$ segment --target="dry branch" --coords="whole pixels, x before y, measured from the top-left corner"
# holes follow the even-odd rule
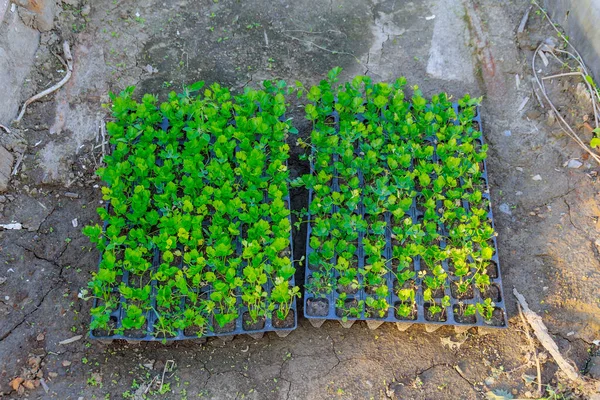
[[[63,86],[68,82],[71,77],[73,68],[73,60],[68,41],[63,42],[63,50],[66,61],[67,67],[67,71],[65,77],[61,81],[49,88],[28,99],[24,104],[19,115],[15,121],[18,122],[22,119],[25,113],[27,106],[33,102],[47,95],[52,93],[57,90]]]
[[[577,382],[582,382],[582,379],[573,366],[561,355],[557,345],[548,333],[548,331],[540,316],[530,309],[527,302],[523,296],[514,287],[513,292],[523,310],[524,315],[529,324],[532,328],[534,333],[543,346],[552,356],[558,365],[570,380]]]
[[[526,320],[519,302],[518,304],[519,314],[524,326],[525,332],[527,338],[532,352],[534,356],[536,362],[537,376],[538,391],[537,395],[540,396],[544,393],[542,391],[541,370],[540,363],[534,343],[529,331],[529,326]]]

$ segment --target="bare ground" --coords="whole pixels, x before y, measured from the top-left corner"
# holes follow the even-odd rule
[[[544,320],[563,352],[585,373],[598,347],[592,343],[600,338],[600,255],[598,251],[598,170],[547,116],[531,92],[529,63],[533,47],[553,32],[533,13],[526,33],[518,38],[515,33],[528,1],[388,1],[333,0],[326,2],[308,0],[267,2],[253,1],[93,1],[89,16],[81,16],[82,2],[63,3],[55,30],[41,34],[41,43],[23,97],[36,93],[62,77],[55,55],[63,39],[70,39],[76,62],[72,81],[55,95],[32,105],[21,126],[0,138],[2,145],[16,152],[27,147],[19,171],[0,206],[0,222],[21,221],[24,230],[0,232],[0,277],[7,278],[0,286],[0,397],[55,398],[59,399],[122,398],[141,394],[157,375],[161,382],[166,360],[175,360],[175,370],[164,374],[163,394],[157,394],[157,384],[149,389],[148,397],[185,398],[319,399],[324,398],[477,399],[494,389],[527,398],[536,388],[523,377],[536,375],[511,291],[515,286]],[[417,325],[402,333],[387,323],[373,332],[362,322],[347,330],[330,321],[317,330],[301,317],[298,329],[285,339],[270,333],[258,341],[241,335],[232,341],[182,342],[169,345],[155,344],[100,343],[86,338],[90,304],[76,297],[96,268],[98,255],[81,232],[82,225],[95,220],[100,194],[93,172],[100,159],[98,122],[105,117],[106,92],[136,84],[138,96],[147,91],[163,95],[197,80],[219,81],[238,90],[275,76],[312,85],[334,66],[344,66],[344,77],[365,73],[387,80],[403,75],[430,95],[443,90],[457,97],[466,92],[485,96],[482,111],[486,139],[490,146],[488,165],[510,328],[481,336],[474,331],[458,336],[448,327],[429,334]],[[573,98],[571,84],[555,89],[563,111],[579,122],[587,110]],[[571,394],[553,362],[541,355],[543,385]],[[18,376],[37,382],[43,377],[48,389],[12,390],[8,382]],[[303,173],[308,167],[298,160],[294,137],[292,173]],[[291,112],[302,135],[309,134],[300,109]],[[306,193],[295,191],[293,208],[306,205]],[[579,169],[564,168],[564,162],[576,158],[584,163]],[[297,250],[304,248],[304,229],[295,238]],[[57,343],[77,335],[84,337],[66,346]],[[521,111],[519,107],[526,96],[531,98]],[[515,75],[520,74],[520,87],[516,88]]]

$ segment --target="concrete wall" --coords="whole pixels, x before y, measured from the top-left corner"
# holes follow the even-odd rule
[[[600,21],[600,0],[544,0],[544,6],[548,11],[554,22],[560,24],[565,30],[571,43],[575,46],[582,57],[587,67],[594,76],[596,82],[600,82],[600,30],[597,25]]]

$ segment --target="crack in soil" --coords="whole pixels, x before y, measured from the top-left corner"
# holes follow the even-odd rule
[[[42,226],[46,221],[48,218],[52,216],[52,215],[55,211],[57,207],[55,206],[53,206],[51,210],[44,218],[40,223],[38,226],[38,229],[35,231],[38,233]]]
[[[563,199],[563,201],[567,207],[570,224],[578,231],[579,231],[585,234],[586,233],[585,231],[574,224],[571,213],[571,207],[570,205],[564,197]]]
[[[554,202],[555,200],[560,199],[562,198],[564,201],[564,197],[568,195],[577,189],[576,187],[568,189],[564,194],[563,194],[551,197],[542,204],[534,207],[540,207],[538,208],[544,207]]]
[[[26,321],[28,317],[38,310],[48,295],[51,291],[57,289],[57,285],[53,285],[53,286],[45,292],[42,296],[40,300],[31,311],[25,314],[21,320],[6,333],[0,337],[0,342],[7,338],[9,336]],[[64,267],[59,264],[54,260],[49,259],[38,255],[32,250],[24,246],[17,244],[17,246],[30,253],[37,259],[43,261],[47,262],[59,269],[58,277],[63,281],[62,275]],[[68,243],[65,249],[68,247]],[[64,253],[64,249],[61,254]]]
[[[24,323],[25,323],[28,317],[38,310],[41,305],[44,301],[49,293],[54,290],[56,289],[56,287],[52,287],[44,293],[42,297],[33,310],[32,310],[23,316],[22,320],[19,322],[6,333],[0,337],[0,342],[1,342],[9,336],[18,328]]]
[[[16,244],[17,246],[30,253],[37,259],[41,261],[44,261],[51,264],[59,269],[59,277],[63,278],[62,277],[63,269],[65,267],[59,264],[58,260],[66,251],[69,245],[68,243],[67,243],[56,258],[52,259],[42,256],[38,255],[34,250],[20,244]]]
[[[424,369],[417,373],[415,377],[418,377],[424,373],[433,369],[437,367],[443,367],[447,368],[455,373],[463,380],[468,384],[477,392],[484,395],[484,392],[480,389],[472,382],[465,376],[458,366],[454,366],[448,363],[433,363],[431,366]]]

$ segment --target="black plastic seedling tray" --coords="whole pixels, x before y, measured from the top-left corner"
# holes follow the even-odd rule
[[[281,328],[274,326],[270,314],[265,318],[264,325],[261,329],[244,329],[243,317],[248,308],[241,304],[241,292],[237,299],[239,317],[235,321],[235,327],[227,330],[219,327],[209,317],[206,330],[200,337],[196,334],[188,334],[182,329],[176,330],[176,335],[163,337],[155,335],[158,316],[156,309],[157,281],[153,279],[150,284],[151,288],[150,300],[151,308],[145,314],[146,320],[145,329],[137,330],[132,334],[121,334],[103,335],[90,330],[90,339],[109,340],[121,339],[129,341],[176,341],[194,339],[202,339],[210,337],[220,337],[224,339],[232,339],[234,335],[247,334],[255,338],[260,338],[267,332],[275,332],[279,337],[284,337],[297,328],[297,321],[298,317],[296,300],[294,299],[291,308],[294,320],[292,326]],[[121,329],[122,321],[125,316],[125,305],[127,301],[123,296],[119,296],[119,306],[112,312],[110,317],[115,329]],[[157,248],[153,254],[152,268],[153,272],[160,266],[161,254]],[[290,224],[292,227],[291,212],[291,203],[288,189],[288,195],[283,199],[288,204]],[[290,229],[290,245],[288,249],[291,261],[293,259],[293,237]],[[125,285],[129,285],[129,271],[123,271],[122,281]],[[241,255],[242,251],[241,237],[236,242],[236,255]],[[211,294],[213,288],[209,284],[201,289],[201,293]],[[161,129],[166,131],[169,126],[168,120],[164,119],[161,124]],[[271,281],[268,280],[264,288],[267,293],[271,293]],[[185,296],[181,301],[182,312],[185,311]],[[296,285],[294,276],[289,281],[292,287]],[[94,299],[92,307],[97,307],[99,299]],[[98,269],[102,260],[102,255],[99,256]],[[107,229],[107,222],[104,222],[103,230]],[[110,205],[106,204],[106,210],[110,211]],[[113,289],[118,294],[118,286]],[[181,261],[179,268],[184,267]],[[241,268],[245,267],[242,262]]]
[[[291,309],[294,316],[294,322],[291,327],[283,328],[274,327],[270,316],[266,317],[263,328],[252,330],[243,328],[243,316],[247,309],[244,305],[238,307],[239,316],[235,321],[235,328],[227,331],[216,332],[212,319],[208,320],[206,332],[200,337],[193,334],[187,334],[179,328],[176,335],[164,337],[155,335],[155,324],[158,318],[156,310],[156,303],[157,283],[154,279],[151,283],[151,309],[146,312],[146,329],[138,330],[133,335],[121,334],[106,335],[96,334],[90,329],[90,338],[104,340],[123,339],[129,341],[173,341],[214,337],[224,337],[242,334],[247,334],[257,338],[262,337],[264,333],[272,331],[282,338],[297,328],[297,305],[294,299]],[[125,310],[124,306],[127,301],[124,297],[120,295],[119,306],[110,315],[116,329],[122,328],[122,320],[125,316]],[[155,271],[160,263],[161,256],[159,251],[155,249],[153,257],[152,267]],[[124,271],[122,278],[124,284],[129,285],[129,271]],[[290,233],[290,245],[289,249],[291,256],[293,253],[293,241]],[[241,243],[238,243],[236,250],[237,254],[241,254]],[[208,286],[203,288],[203,292],[209,293],[213,290]],[[265,289],[269,294],[271,289],[269,280]],[[185,297],[181,301],[182,310],[185,310]],[[290,280],[290,285],[295,286],[295,280],[292,276]],[[94,298],[93,307],[98,306],[98,300]],[[290,203],[288,195],[287,201],[289,208]],[[100,256],[99,266],[102,260]],[[115,293],[119,289],[115,287]]]
[[[360,317],[350,317],[342,318],[337,314],[336,303],[340,294],[334,289],[329,294],[316,296],[305,289],[304,294],[304,315],[314,326],[318,327],[326,320],[337,320],[345,327],[349,328],[356,321],[365,320],[371,329],[375,329],[384,322],[392,322],[397,324],[398,329],[403,331],[414,324],[425,324],[427,331],[433,331],[444,325],[455,326],[457,330],[464,330],[472,327],[507,328],[507,320],[498,253],[497,240],[495,236],[492,238],[494,246],[494,254],[491,261],[496,267],[495,273],[490,275],[490,286],[495,286],[499,297],[495,302],[495,308],[501,311],[503,322],[501,326],[489,324],[476,312],[476,323],[462,323],[456,320],[454,314],[454,307],[461,303],[465,305],[481,302],[482,295],[476,285],[473,284],[473,298],[466,300],[457,300],[452,295],[450,285],[446,284],[443,293],[451,298],[451,305],[445,310],[446,320],[441,322],[426,320],[425,315],[425,303],[423,299],[423,285],[418,273],[421,269],[420,256],[414,259],[416,291],[417,315],[415,319],[400,319],[396,317],[394,306],[399,300],[393,289],[393,275],[390,271],[386,276],[388,291],[387,301],[390,306],[385,317],[379,318],[366,316],[364,308]],[[312,227],[309,221],[307,232],[305,278],[305,284],[309,283],[313,273],[308,262],[309,256],[313,250],[310,245]],[[384,254],[388,263],[387,268],[391,271],[392,246],[391,229],[386,229],[386,243]],[[362,268],[364,264],[364,251],[362,247],[363,234],[360,232],[357,245],[358,268]],[[417,193],[408,214],[416,223],[421,214],[416,206]],[[482,146],[484,142],[479,106],[473,121],[477,125],[481,134],[479,141]],[[486,186],[484,197],[490,200],[486,160],[483,160],[483,176]],[[347,295],[348,300],[365,300],[366,294],[362,287],[355,294]],[[495,230],[491,202],[489,205],[488,216]],[[386,224],[390,227],[390,213],[386,211],[385,216]],[[450,271],[446,260],[441,263],[445,271]],[[334,177],[332,190],[337,191],[337,179]],[[309,189],[309,206],[312,201],[313,191]],[[453,106],[458,116],[458,104],[454,102]],[[362,175],[359,171],[360,185],[364,185]],[[463,199],[463,205],[466,209],[470,205]],[[364,211],[359,204],[359,212],[364,216]],[[453,277],[449,275],[446,282],[450,283]],[[439,246],[446,247],[443,239]],[[313,314],[309,313],[311,309],[318,310]],[[334,112],[334,117],[337,126],[337,116]],[[311,172],[315,171],[311,162]],[[434,153],[434,160],[438,157]],[[309,214],[308,220],[312,221]],[[338,209],[334,206],[334,212]]]

